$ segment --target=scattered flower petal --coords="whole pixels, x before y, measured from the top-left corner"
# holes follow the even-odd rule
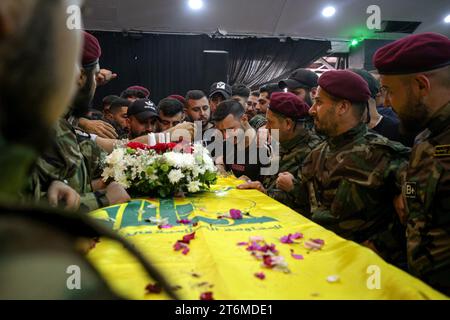
[[[156,284],[148,284],[145,289],[146,289],[148,295],[152,293],[157,294],[161,293],[162,289],[162,288],[159,284],[155,283]]]
[[[296,234],[290,234],[286,236],[281,237],[280,240],[282,243],[286,244],[290,244],[294,243],[294,240],[301,239],[303,238],[303,234],[299,233],[294,233]]]
[[[283,256],[279,256],[279,253],[274,244],[268,244],[264,241],[262,237],[252,236],[254,237],[250,237],[250,242],[246,243],[242,242],[238,243],[238,245],[247,245],[246,250],[251,252],[251,255],[257,259],[262,261],[262,266],[268,268],[274,269],[285,272],[290,272],[288,265]]]
[[[169,224],[164,224],[166,225],[159,225],[158,228],[161,229],[168,229],[173,227],[173,226]]]
[[[185,255],[186,255],[189,253],[190,249],[188,245],[189,244],[191,240],[195,238],[195,232],[192,233],[184,236],[183,236],[182,240],[178,240],[174,245],[173,247],[175,251],[179,251],[182,250],[182,254]]]
[[[327,277],[327,281],[330,283],[335,283],[340,281],[340,277],[337,275],[331,275]]]
[[[190,224],[191,222],[191,220],[187,219],[181,219],[176,221],[178,222],[176,223],[183,224]]]
[[[155,224],[159,227],[167,225],[169,225],[168,218],[164,218],[160,219],[155,217],[151,217],[145,220],[151,223]]]
[[[205,292],[200,295],[200,300],[214,300],[213,295],[213,293],[211,292]]]
[[[184,243],[180,241],[177,241],[174,245],[173,247],[175,251],[179,251],[185,248],[186,247],[188,246]]]
[[[304,244],[305,248],[313,250],[320,250],[323,246],[325,242],[323,240],[319,239],[310,239],[310,240],[305,242]]]
[[[262,280],[265,279],[265,274],[262,272],[258,272],[260,273],[255,273],[255,277],[256,277]]]
[[[289,250],[291,251],[291,256],[295,259],[302,260],[304,259],[302,255],[298,254],[295,254],[293,249]]]
[[[304,237],[302,233],[296,233],[294,234],[293,234],[291,238],[294,239],[302,239]]]
[[[247,246],[248,244],[248,242],[238,242],[237,245],[240,246]]]
[[[195,232],[192,233],[184,236],[183,235],[183,239],[181,241],[187,244],[189,244],[191,240],[193,240],[195,237]]]
[[[280,238],[281,243],[288,244],[294,243],[293,242],[292,238],[291,240],[291,235],[289,234],[288,236],[284,236]]]
[[[239,220],[242,219],[242,212],[240,210],[234,209],[230,209],[230,217],[235,220]]]

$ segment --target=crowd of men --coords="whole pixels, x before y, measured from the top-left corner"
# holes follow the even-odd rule
[[[55,211],[53,223],[45,206],[32,215],[26,213],[32,203],[84,212],[129,201],[131,197],[121,185],[101,180],[102,159],[122,140],[148,141],[148,133],[186,131],[192,142],[201,131],[200,138],[205,145],[215,145],[212,153],[220,172],[230,172],[243,181],[239,189],[257,189],[342,237],[367,246],[387,261],[411,273],[445,294],[450,295],[450,40],[441,34],[425,33],[406,37],[380,48],[373,57],[376,72],[357,69],[327,71],[319,77],[309,69],[297,69],[284,81],[265,84],[253,91],[243,84],[230,85],[220,79],[206,93],[195,88],[183,94],[175,93],[155,103],[148,88],[134,85],[115,95],[105,97],[96,110],[91,105],[97,86],[106,84],[118,76],[100,67],[101,47],[94,35],[56,27],[61,23],[65,0],[54,6],[38,0],[39,5],[28,7],[19,24],[5,18],[16,11],[13,0],[10,6],[0,6],[0,27],[1,145],[1,183],[0,236],[16,237],[38,251],[52,250],[70,255],[81,265],[89,263],[79,256],[73,245],[77,237],[86,237],[86,233],[76,230],[68,235],[67,226],[74,217]],[[10,258],[5,270],[12,272],[16,257],[15,245],[10,244],[0,248],[1,253]],[[92,286],[107,296],[111,293],[98,275],[92,272]],[[23,288],[6,272],[0,280],[8,288]],[[38,43],[26,35],[39,29],[50,41]],[[39,261],[53,271],[63,260]],[[47,220],[43,227],[40,212]],[[9,295],[0,289],[0,297]]]

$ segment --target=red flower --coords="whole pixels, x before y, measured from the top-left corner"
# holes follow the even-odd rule
[[[142,143],[136,142],[129,142],[127,145],[127,147],[135,150],[140,149],[147,150],[151,148],[150,146]]]
[[[178,144],[174,143],[159,143],[154,146],[148,148],[154,150],[159,154],[160,154],[164,153],[168,151],[172,151],[176,146]]]
[[[161,293],[162,289],[162,287],[158,284],[157,283],[153,284],[149,283],[146,287],[147,294],[153,293],[157,294]]]
[[[205,292],[200,295],[200,300],[214,300],[213,295],[213,293],[211,292]]]

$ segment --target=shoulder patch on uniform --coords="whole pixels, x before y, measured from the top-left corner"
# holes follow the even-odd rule
[[[450,156],[450,145],[436,145],[435,148],[434,157],[446,157]]]
[[[416,182],[405,182],[404,186],[404,190],[403,191],[406,198],[410,198],[415,199],[416,197],[417,188],[416,187]]]

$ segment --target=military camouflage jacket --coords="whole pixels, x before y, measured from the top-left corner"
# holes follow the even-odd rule
[[[60,119],[55,127],[55,138],[50,147],[38,160],[36,165],[31,175],[29,186],[30,190],[36,201],[46,196],[48,188],[52,181],[57,180],[65,182],[81,195],[81,204],[87,210],[94,210],[102,206],[109,205],[104,193],[93,193],[91,185],[91,181],[100,176],[100,164],[103,154],[100,148],[91,140],[89,135],[77,129],[75,129],[64,119]]]
[[[281,143],[279,149],[279,155],[273,158],[272,161],[279,161],[279,168],[278,172],[288,172],[296,176],[297,173],[306,156],[322,141],[315,135],[311,134],[309,130],[301,129],[301,131],[291,140]],[[276,185],[277,175],[273,175],[271,176],[266,176],[263,180],[263,185],[266,190],[268,195],[278,201],[286,205],[291,207],[294,205],[291,199],[287,193],[277,188]]]
[[[405,174],[402,189],[408,215],[407,230],[407,241],[408,263],[410,270],[416,275],[446,294],[450,296],[450,101],[429,122],[425,131],[417,136],[408,167]]]
[[[305,160],[300,172],[300,182],[297,189],[298,200],[303,213],[312,220],[343,237],[361,243],[369,239],[376,247],[378,252],[386,259],[394,263],[404,262],[405,244],[404,230],[401,225],[393,206],[393,196],[400,194],[397,182],[399,178],[399,169],[406,164],[410,149],[397,142],[393,142],[382,136],[368,131],[365,124],[361,124],[338,137],[330,138],[318,146]]]

